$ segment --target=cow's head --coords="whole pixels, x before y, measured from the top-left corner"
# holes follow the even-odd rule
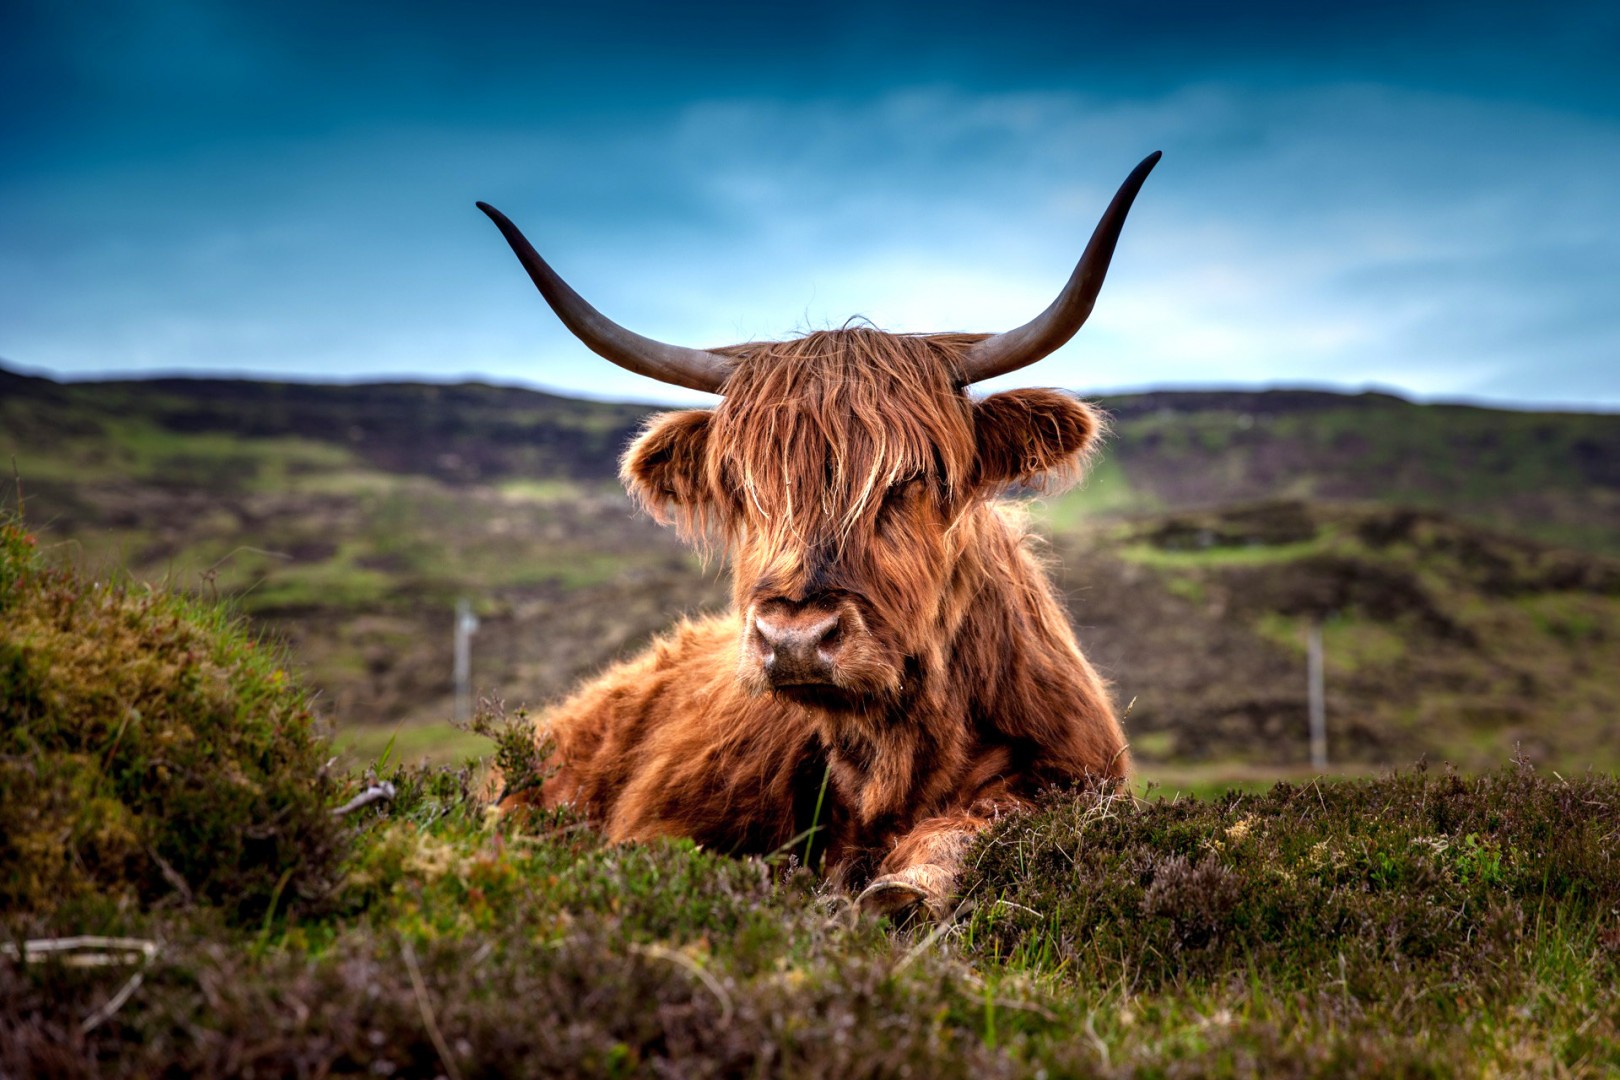
[[[483,204],[562,321],[595,352],[625,367],[670,383],[723,395],[717,408],[668,413],[654,418],[624,457],[621,474],[632,494],[658,518],[723,544],[732,562],[735,600],[742,617],[739,676],[751,688],[834,709],[851,708],[900,693],[915,670],[937,662],[944,626],[959,620],[972,597],[953,580],[974,571],[980,519],[968,511],[998,489],[1075,475],[1101,426],[1091,408],[1055,390],[1016,390],[976,400],[965,392],[969,384],[1031,364],[1068,341],[1090,313],[1130,204],[1159,155],[1144,160],[1116,194],[1065,289],[1046,311],[1026,325],[999,335],[895,335],[860,326],[815,333],[790,341],[708,351],[680,348],[637,336],[599,315],[559,278],[503,215]]]

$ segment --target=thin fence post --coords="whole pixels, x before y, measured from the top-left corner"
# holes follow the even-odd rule
[[[1323,771],[1327,766],[1327,741],[1325,719],[1324,671],[1322,630],[1320,622],[1312,620],[1307,629],[1307,668],[1310,747],[1312,768]]]
[[[454,718],[459,723],[466,723],[470,716],[470,637],[478,628],[478,619],[472,612],[469,600],[464,597],[457,600],[454,630]]]

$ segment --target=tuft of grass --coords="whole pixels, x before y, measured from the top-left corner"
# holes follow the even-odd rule
[[[87,581],[44,564],[19,520],[0,519],[0,789],[0,910],[40,911],[112,904],[208,903],[236,922],[260,919],[278,895],[283,909],[315,906],[332,887],[343,848],[343,832],[327,810],[335,784],[322,767],[329,748],[316,727],[307,692],[288,681],[281,653],[254,640],[242,624],[218,607],[124,583]]]

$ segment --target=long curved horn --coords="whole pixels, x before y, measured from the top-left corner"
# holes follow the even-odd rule
[[[1119,236],[1129,210],[1146,177],[1162,156],[1157,150],[1142,161],[1125,180],[1096,227],[1073,274],[1055,301],[1033,320],[1017,328],[986,339],[973,346],[964,357],[962,373],[964,383],[972,383],[1016,370],[1042,359],[1069,341],[1088,318],[1102,285]]]
[[[496,224],[542,295],[567,328],[593,352],[629,371],[688,389],[718,393],[731,370],[731,361],[720,354],[667,344],[637,334],[604,317],[555,273],[514,224],[495,208],[480,201],[476,205]]]

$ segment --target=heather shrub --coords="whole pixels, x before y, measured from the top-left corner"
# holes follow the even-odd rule
[[[142,914],[139,932],[163,944],[135,995],[89,1033],[80,1032],[126,981],[128,970],[0,962],[0,1075],[144,1075],[779,1076],[824,1077],[1610,1075],[1620,1064],[1620,1020],[1611,1007],[1620,972],[1613,779],[1564,782],[1515,768],[1477,779],[1419,774],[1202,801],[1141,803],[1056,792],[1036,811],[1003,820],[975,853],[970,892],[956,922],[899,927],[861,917],[786,855],[741,860],[671,839],[615,846],[564,810],[491,816],[476,770],[393,769],[383,775],[397,794],[348,817],[356,836],[339,905],[320,917],[234,932],[205,923],[206,909]]]
[[[1395,1000],[1417,981],[1465,979],[1475,997],[1511,992],[1515,960],[1557,921],[1603,942],[1620,935],[1620,780],[1603,774],[1566,779],[1517,764],[1475,778],[1420,769],[1375,780],[1277,786],[1265,794],[1231,793],[1219,799],[1142,803],[1084,793],[1056,797],[1040,809],[1005,819],[979,844],[965,888],[980,899],[972,940],[975,954],[1016,957],[1066,978],[1152,988],[1255,971],[1284,986],[1306,989],[1333,979],[1358,998]]]
[[[46,917],[63,910],[207,903],[235,922],[259,920],[274,903],[284,912],[316,906],[331,889],[343,848],[343,826],[329,813],[333,784],[323,768],[328,752],[310,710],[308,694],[288,681],[280,653],[255,641],[244,627],[216,607],[134,584],[91,580],[45,564],[19,521],[0,518],[0,911]]]
[[[0,1076],[274,1075],[967,1077],[1615,1075],[1620,1063],[1620,780],[1598,774],[1567,779],[1520,764],[1478,777],[1423,770],[1200,800],[1133,799],[1091,791],[1053,791],[1033,810],[1001,818],[968,855],[962,905],[945,924],[865,919],[786,851],[744,860],[671,837],[614,846],[567,808],[490,812],[494,793],[535,783],[545,766],[524,714],[507,718],[493,702],[471,727],[493,739],[492,771],[390,767],[385,754],[364,776],[328,777],[306,695],[288,685],[276,656],[215,610],[156,592],[84,582],[40,565],[24,532],[5,521],[0,543]],[[86,933],[139,936],[142,952],[86,966],[27,944]],[[370,785],[390,793],[337,820],[332,803]]]

